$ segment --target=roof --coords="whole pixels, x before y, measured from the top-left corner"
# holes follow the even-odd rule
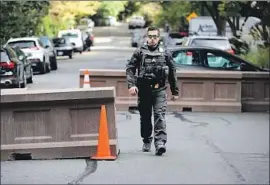
[[[36,40],[39,38],[37,37],[22,37],[18,38],[12,38],[7,41],[9,42],[13,41],[11,42],[18,41],[31,40]]]
[[[67,29],[65,30],[60,30],[59,33],[72,32],[81,32],[81,30],[79,29]]]
[[[214,36],[200,35],[191,35],[193,36],[188,37],[192,39],[197,38],[213,39],[219,39],[220,41],[220,39],[224,40],[228,40],[228,37],[224,36]]]
[[[39,36],[39,38],[49,38],[51,37],[45,36]]]
[[[216,48],[209,47],[203,46],[169,46],[171,47],[167,47],[167,49],[172,51],[173,50],[183,50],[181,49],[185,50],[187,49],[190,50],[204,50],[206,49],[219,51],[223,51],[223,50]]]

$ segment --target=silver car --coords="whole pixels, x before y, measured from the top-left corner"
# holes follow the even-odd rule
[[[224,50],[232,54],[234,54],[234,52],[232,48],[228,38],[223,36],[197,36],[198,35],[194,36],[186,37],[183,39],[182,46],[203,47],[210,47],[218,49]]]
[[[56,49],[55,49],[52,41],[49,37],[45,36],[41,36],[40,38],[39,36],[40,40],[45,47],[46,48],[47,48],[49,52],[49,56],[50,58],[49,57],[50,62],[51,70],[57,70],[58,66],[57,65],[57,60]]]

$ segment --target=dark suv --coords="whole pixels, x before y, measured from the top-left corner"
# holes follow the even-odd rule
[[[27,83],[32,83],[33,72],[32,70],[31,63],[27,58],[23,51],[22,51],[18,48],[11,48],[10,46],[0,47],[0,73],[1,85],[8,86],[13,86],[21,88],[25,87]]]

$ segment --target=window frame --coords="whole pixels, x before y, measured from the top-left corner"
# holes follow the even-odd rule
[[[173,59],[175,63],[176,66],[184,66],[200,68],[205,68],[205,67],[202,62],[201,54],[201,50],[197,49],[185,48],[186,49],[173,50],[171,51]],[[181,51],[183,53],[192,52],[196,52],[198,53],[198,57],[199,65],[194,65],[193,63],[191,64],[187,64],[177,63],[177,60],[176,62],[175,57],[173,57],[174,53],[178,53],[178,55]],[[190,59],[193,60],[193,59],[194,58]],[[192,53],[192,55],[191,58],[193,55]]]
[[[257,71],[256,67],[253,66],[245,61],[227,53],[225,51],[215,50],[206,49],[201,51],[201,59],[204,66],[209,69],[214,70],[231,71],[239,71],[237,72],[246,71]],[[238,66],[239,67],[234,66],[230,67],[213,67],[209,66],[208,62],[208,60],[206,64],[207,54],[210,53],[216,55],[214,56],[221,57],[227,60],[231,63],[237,64]],[[247,70],[243,70],[241,66],[241,65],[245,65],[246,66],[245,69]]]

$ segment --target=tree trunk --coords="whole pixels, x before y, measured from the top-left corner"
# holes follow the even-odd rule
[[[231,29],[232,33],[233,36],[236,37],[237,37],[237,34],[236,33],[237,29],[235,25],[236,25],[236,20],[237,22],[236,17],[232,17],[233,21],[229,18],[231,17],[227,17],[226,21],[227,21]]]
[[[244,27],[246,22],[247,22],[247,21],[249,17],[250,16],[246,16],[241,26],[240,32],[242,33]]]
[[[218,22],[217,31],[217,35],[220,36],[226,36],[226,21],[225,17],[220,16]]]
[[[203,5],[204,4],[200,4],[200,10],[201,16],[205,16],[205,9]]]
[[[240,17],[237,16],[236,19],[236,30],[240,30]]]

